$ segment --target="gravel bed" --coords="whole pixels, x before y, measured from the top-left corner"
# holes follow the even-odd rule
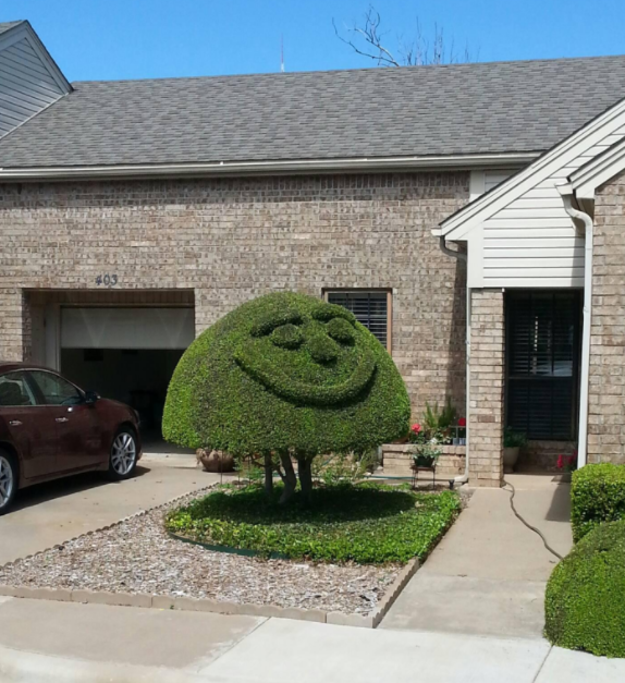
[[[172,507],[206,494],[206,490],[121,522],[111,528],[84,535],[49,550],[0,568],[0,585],[62,588],[214,599],[236,603],[261,604],[366,614],[373,610],[401,569],[399,565],[383,566],[317,564],[280,560],[268,560],[210,551],[204,548],[172,539],[163,529],[163,515]]]

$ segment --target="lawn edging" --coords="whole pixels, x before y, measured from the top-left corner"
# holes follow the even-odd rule
[[[220,601],[209,599],[200,599],[146,594],[114,593],[91,590],[0,585],[0,596],[27,599],[38,599],[89,604],[207,612],[232,615],[241,615],[271,618],[277,618],[369,628],[376,628],[389,610],[407,583],[418,570],[420,566],[418,558],[413,558],[402,570],[386,592],[375,610],[365,616],[354,613],[349,614],[341,612],[299,608],[284,608],[272,605],[261,605]]]

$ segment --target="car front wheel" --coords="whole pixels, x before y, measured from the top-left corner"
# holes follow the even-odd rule
[[[18,485],[18,474],[16,462],[13,457],[4,451],[0,450],[0,516],[8,511],[15,497]]]
[[[135,433],[129,428],[123,428],[118,431],[113,440],[110,453],[108,475],[112,480],[120,480],[130,478],[134,473],[136,467],[138,455],[137,440]]]

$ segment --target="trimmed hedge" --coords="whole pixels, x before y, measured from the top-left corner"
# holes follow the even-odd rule
[[[328,562],[386,563],[391,562],[405,563],[417,555],[423,561],[460,512],[460,502],[457,494],[450,491],[439,493],[416,493],[409,490],[372,483],[356,485],[345,484],[314,488],[311,506],[300,505],[300,493],[296,494],[292,505],[286,508],[277,504],[282,486],[277,486],[272,500],[268,500],[263,490],[254,485],[239,490],[222,489],[170,512],[165,519],[166,528],[171,532],[199,542],[256,551],[265,557],[275,553],[288,558]]]
[[[571,515],[574,541],[578,541],[590,531],[601,523],[625,519],[625,466],[609,464],[590,464],[573,473],[571,490],[572,504],[572,511]]]
[[[547,585],[545,605],[546,626],[545,635],[555,645],[571,649],[585,650],[596,655],[612,657],[625,657],[625,521],[602,524],[586,535],[554,570]]]
[[[320,453],[364,452],[405,435],[408,431],[410,404],[404,383],[391,358],[380,342],[343,307],[325,303],[314,297],[291,293],[274,293],[243,304],[220,320],[196,339],[181,358],[170,383],[163,417],[163,435],[169,441],[185,447],[217,449],[238,455],[290,452],[309,459]]]

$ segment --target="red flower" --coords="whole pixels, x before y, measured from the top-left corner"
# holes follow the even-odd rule
[[[421,430],[421,426],[420,425],[415,423],[415,424],[412,425],[410,429],[415,434],[419,434]]]
[[[466,423],[466,418],[463,417],[458,419],[458,427],[466,427],[467,421]]]
[[[563,469],[564,465],[564,459],[562,454],[560,455],[559,456],[557,462],[557,468],[559,469]]]

